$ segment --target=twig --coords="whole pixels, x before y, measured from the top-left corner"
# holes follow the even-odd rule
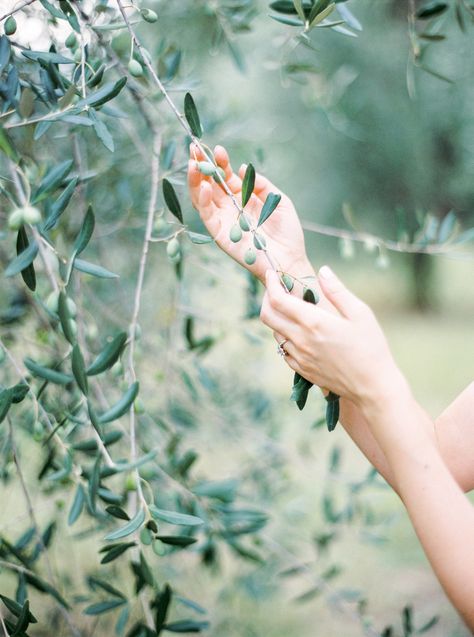
[[[446,250],[447,244],[432,244],[424,246],[405,242],[399,242],[391,240],[387,240],[367,232],[352,231],[302,220],[302,227],[307,230],[323,235],[337,238],[348,239],[358,242],[370,242],[375,246],[379,246],[391,251],[406,253],[435,254],[447,254]]]
[[[203,154],[207,161],[213,164],[215,163],[208,153],[204,145],[200,142],[199,138],[195,136],[183,115],[179,111],[170,96],[157,74],[147,54],[144,50],[127,16],[122,0],[116,0],[118,6],[133,41],[142,58],[145,65],[154,81],[176,117],[186,133]],[[225,181],[216,170],[216,177],[226,193],[230,198],[237,211],[245,218],[254,237],[257,231],[253,225],[252,220],[248,217]],[[265,246],[261,246],[261,250],[264,254],[271,268],[277,272],[280,270],[278,263],[272,257]],[[284,290],[290,293],[283,281]]]
[[[32,524],[40,548],[44,558],[50,582],[57,588],[57,585],[49,557],[48,552],[39,528],[31,498],[25,481],[18,454],[15,441],[13,424],[10,417],[7,416],[12,453],[18,476],[19,476],[21,487],[26,502],[28,514]],[[58,604],[60,611],[67,623],[71,631],[75,637],[80,637],[80,632],[75,626],[69,613],[61,604]]]
[[[0,17],[0,21],[4,20],[6,18],[16,13],[34,2],[36,1],[34,0],[25,0],[22,4],[17,7],[6,13]]]

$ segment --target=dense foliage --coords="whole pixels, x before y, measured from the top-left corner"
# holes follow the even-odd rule
[[[229,556],[257,565],[267,583],[274,577],[310,577],[312,583],[300,600],[322,594],[351,611],[366,635],[396,635],[393,626],[375,627],[369,617],[364,592],[337,588],[339,569],[330,549],[344,526],[353,523],[369,528],[380,522],[363,493],[378,486],[376,473],[335,488],[330,478],[320,507],[324,528],[316,535],[314,563],[288,563],[264,533],[269,517],[265,505],[278,491],[281,458],[269,452],[267,438],[256,449],[265,458],[232,477],[199,468],[199,453],[219,426],[229,431],[248,421],[270,428],[275,416],[267,390],[229,367],[217,372],[206,362],[208,353],[226,347],[225,336],[209,319],[219,272],[211,240],[187,201],[183,187],[189,140],[198,140],[209,157],[207,169],[219,180],[205,136],[226,128],[213,110],[213,100],[195,100],[192,54],[208,65],[208,46],[188,49],[179,42],[189,29],[189,40],[204,32],[212,52],[228,53],[242,72],[248,63],[238,39],[260,18],[285,30],[285,47],[294,47],[278,69],[284,79],[309,86],[318,72],[314,61],[317,38],[328,30],[327,82],[347,39],[361,32],[356,2],[276,0],[269,8],[251,0],[224,0],[135,6],[116,1],[78,2],[40,0],[16,5],[3,18],[3,34],[0,38],[0,240],[3,271],[0,353],[1,479],[27,505],[28,523],[16,524],[15,512],[3,512],[12,522],[0,537],[1,621],[5,635],[50,634],[93,635],[98,618],[102,632],[132,637],[213,631],[212,621],[198,599],[188,599],[187,585],[207,568],[218,577],[217,566]],[[461,230],[459,214],[444,203],[430,215],[425,208],[412,217],[400,212],[393,240],[377,236],[377,218],[368,232],[359,230],[348,208],[345,219],[354,225],[340,233],[345,250],[359,239],[385,256],[386,250],[431,253],[451,251],[473,239],[472,229]],[[408,4],[410,49],[409,92],[414,93],[413,69],[447,78],[425,62],[428,45],[442,45],[441,20],[454,18],[466,30],[473,11],[468,2]],[[260,289],[254,277],[242,273],[246,308],[239,320],[244,324],[258,316]],[[426,632],[437,620],[415,621],[409,604],[401,612],[404,636]],[[254,234],[255,251],[264,240],[264,224],[278,204],[278,196],[269,199]],[[31,41],[20,16],[38,19],[43,26],[37,46]],[[411,196],[395,197],[387,184],[380,196],[394,206],[406,206]],[[357,132],[340,118],[348,156]],[[330,453],[328,476],[340,473],[340,455],[336,446]],[[454,179],[464,211],[473,197]],[[304,405],[308,388],[303,383],[292,397]],[[337,119],[339,106],[336,99],[322,108]],[[440,153],[449,153],[451,141],[442,137]],[[252,168],[246,177],[246,192],[252,192]],[[354,187],[353,200],[356,207],[361,192]],[[58,545],[62,558],[50,557]],[[283,282],[291,290],[290,273]],[[331,411],[330,430],[337,420]]]

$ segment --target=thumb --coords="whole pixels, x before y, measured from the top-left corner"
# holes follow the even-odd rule
[[[364,305],[362,301],[345,287],[341,281],[326,264],[319,271],[318,275],[321,288],[328,299],[344,317],[349,319],[358,314],[363,309]]]

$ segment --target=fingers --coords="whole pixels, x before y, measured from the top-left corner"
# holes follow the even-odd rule
[[[213,201],[213,193],[212,186],[207,181],[203,181],[201,184],[197,201],[197,205],[202,221],[205,223],[214,215],[215,211],[215,207]]]
[[[295,331],[296,326],[294,321],[291,320],[287,317],[276,310],[271,304],[268,292],[266,292],[263,298],[260,314],[260,318],[263,323],[273,330],[286,336],[282,340],[286,338],[290,340]]]
[[[278,188],[268,179],[259,173],[256,173],[254,191],[253,191],[256,196],[264,202],[266,198],[270,192],[278,194],[282,194],[279,188]],[[242,180],[244,176],[247,166],[247,164],[242,164],[239,169],[239,175]]]
[[[214,155],[217,165],[221,167],[224,170],[226,183],[234,194],[240,191],[242,186],[242,182],[240,178],[233,171],[230,161],[229,156],[225,148],[221,145],[217,145],[214,149]]]
[[[310,306],[304,301],[284,291],[277,273],[270,269],[266,270],[266,285],[268,296],[270,306],[279,313],[285,316],[292,322],[302,323],[308,315],[309,309],[313,314],[315,310],[314,306]]]
[[[337,276],[333,272],[327,265],[321,268],[318,274],[320,284],[323,291],[326,296],[345,318],[350,319],[357,315],[367,307],[360,299],[347,289]]]

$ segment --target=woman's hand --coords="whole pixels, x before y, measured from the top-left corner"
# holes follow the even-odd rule
[[[245,263],[244,254],[249,247],[253,247],[252,233],[246,232],[238,243],[233,243],[229,237],[229,231],[238,220],[238,213],[230,198],[221,185],[212,178],[204,175],[197,169],[197,162],[206,160],[196,145],[191,144],[188,171],[188,182],[191,200],[207,229],[221,249],[254,274],[264,283],[265,273],[269,263],[262,251],[258,249],[256,262],[250,266]],[[280,269],[300,278],[315,275],[306,255],[303,232],[298,216],[291,200],[267,179],[258,173],[255,182],[254,193],[244,210],[255,226],[268,193],[281,194],[281,200],[276,209],[262,228],[262,232],[265,236],[268,250]],[[215,146],[214,153],[216,163],[225,171],[225,181],[240,205],[242,181],[247,166],[241,165],[238,175],[233,172],[226,150],[221,146]]]
[[[286,294],[275,273],[268,269],[266,279],[267,292],[264,297],[261,312],[261,320],[272,329],[278,342],[287,341],[284,346],[287,354],[284,358],[291,368],[316,385],[327,388],[340,396],[348,398],[361,407],[365,402],[378,401],[393,388],[400,386],[403,378],[394,361],[383,333],[371,309],[347,289],[328,267],[324,265],[319,274],[319,282],[323,292],[338,311],[338,315]]]

